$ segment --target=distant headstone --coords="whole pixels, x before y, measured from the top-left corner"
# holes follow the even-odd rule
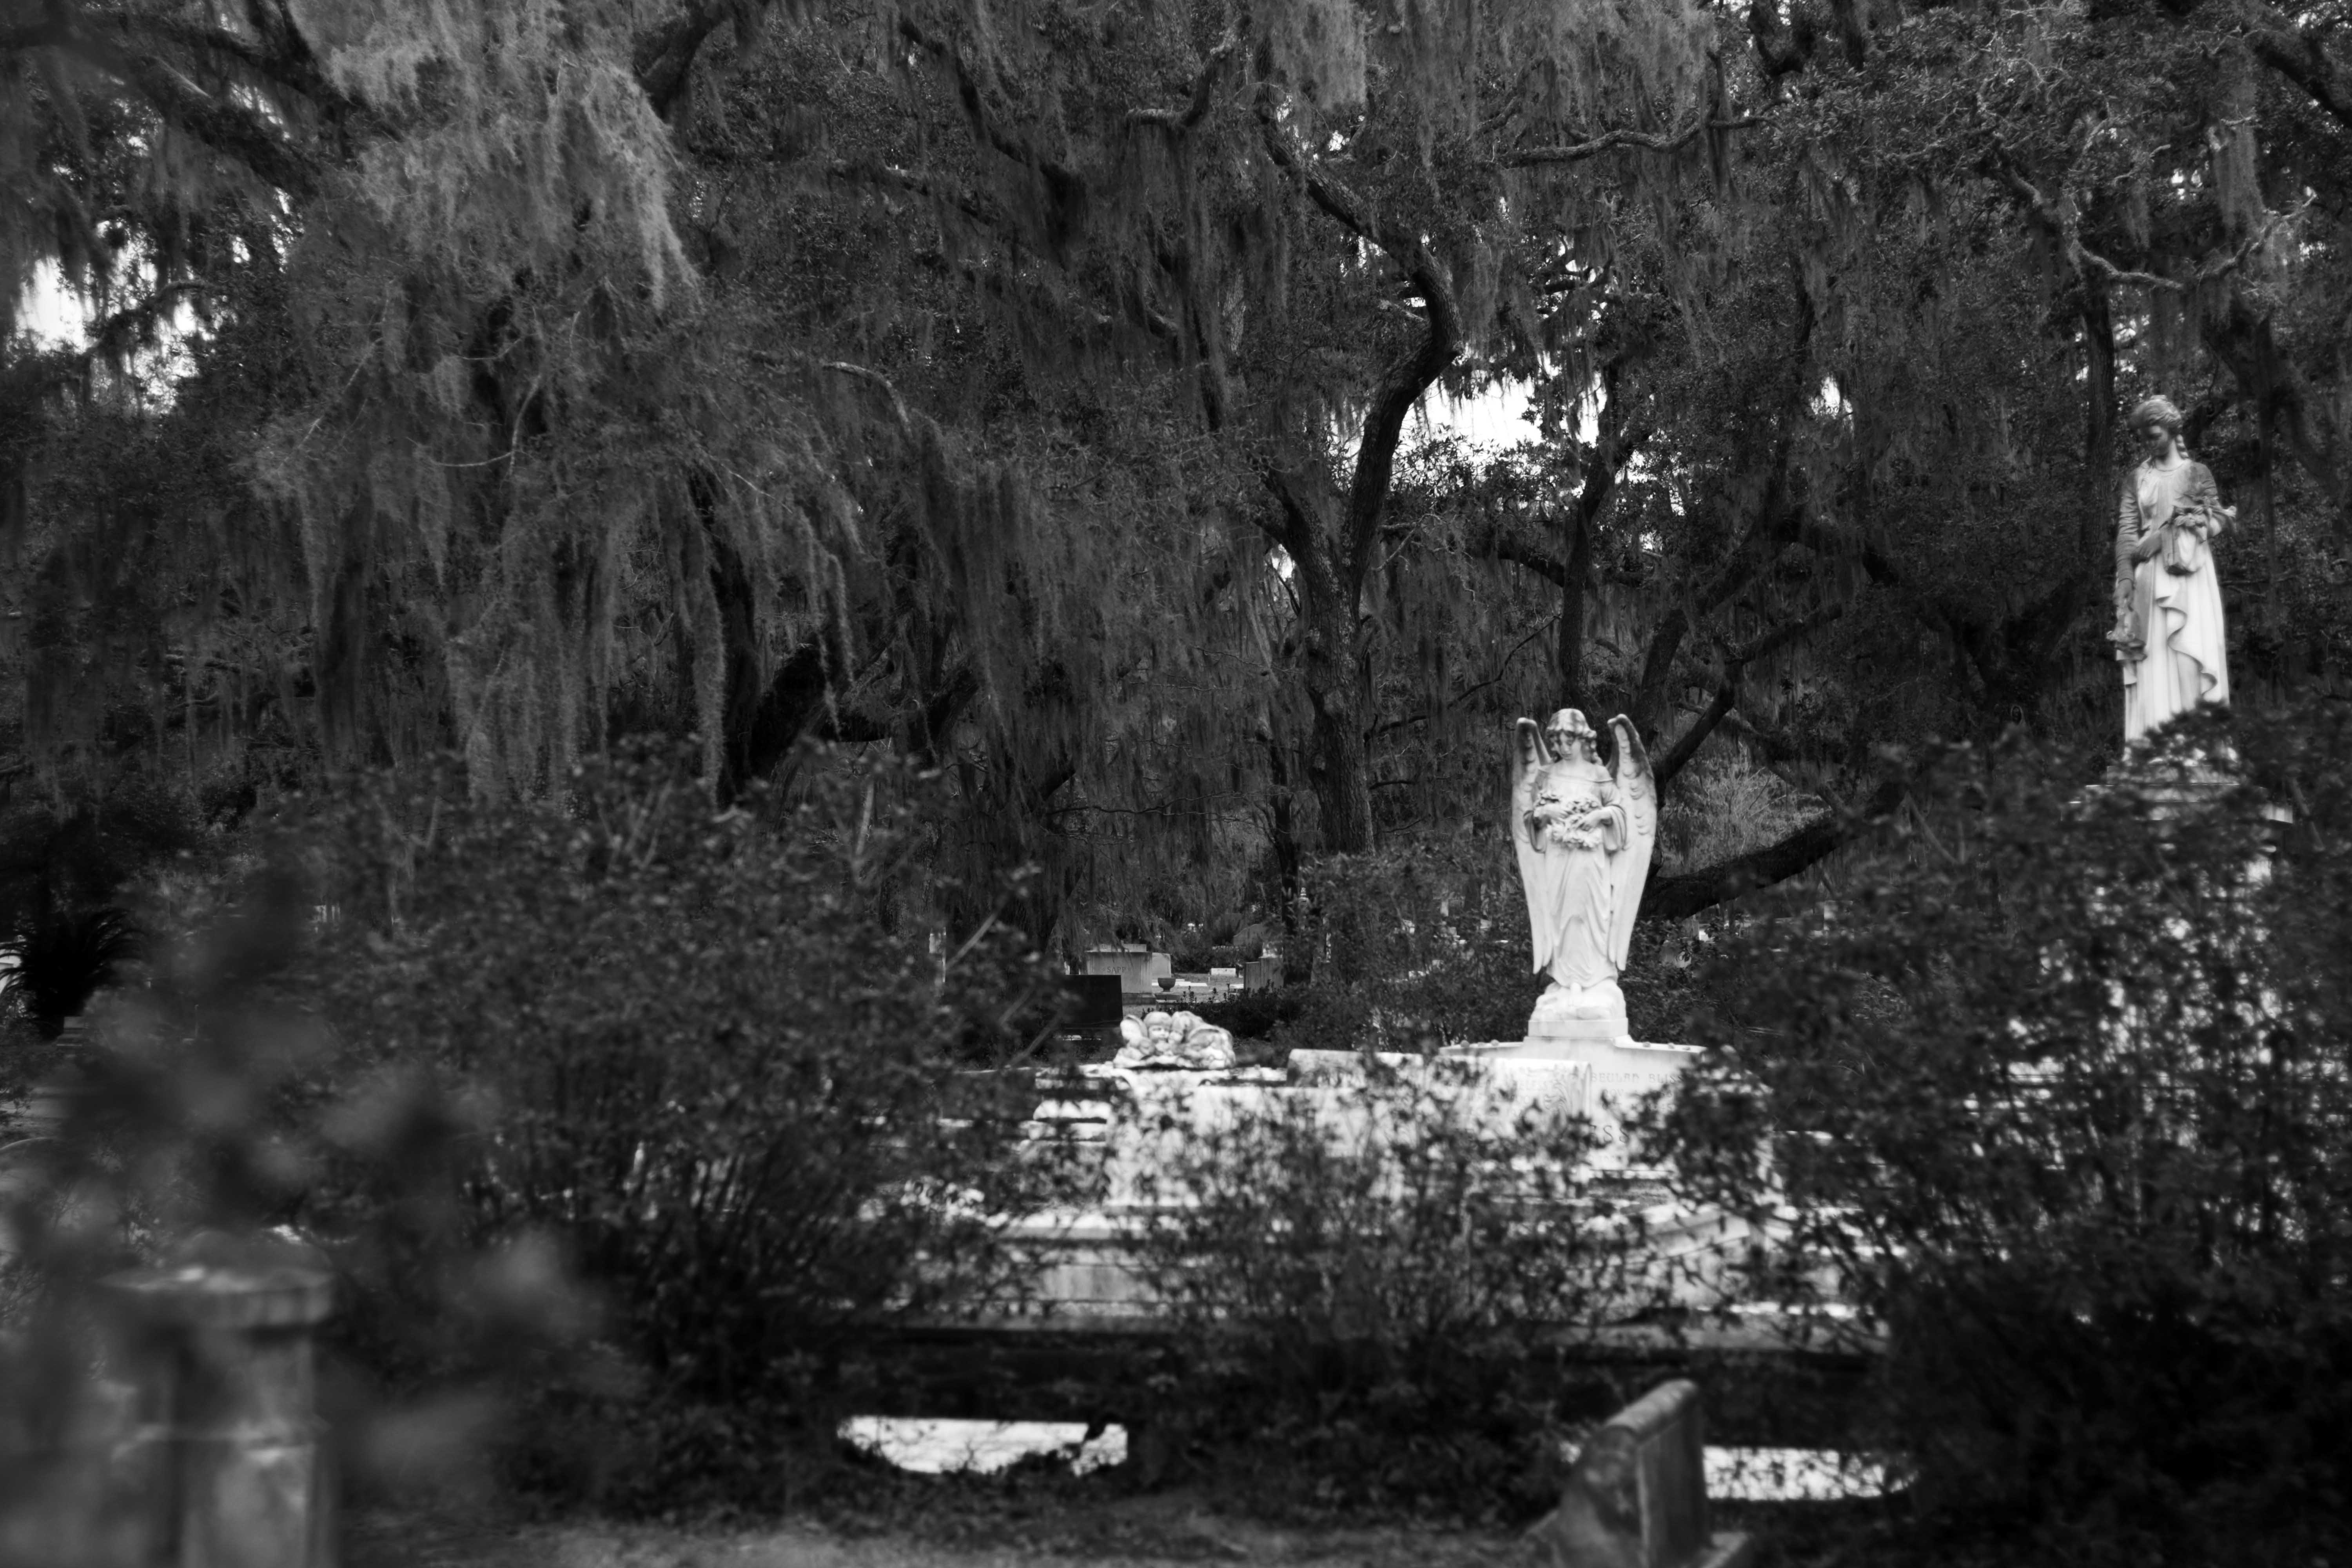
[[[1170,955],[1136,947],[1094,948],[1086,954],[1086,972],[1091,975],[1115,975],[1120,980],[1122,992],[1129,994],[1147,993],[1159,988],[1158,982],[1173,974]]]
[[[1123,983],[1118,975],[1091,974],[1065,976],[1062,984],[1067,995],[1066,1009],[1061,1023],[1061,1033],[1107,1038],[1118,1030],[1123,1018]]]

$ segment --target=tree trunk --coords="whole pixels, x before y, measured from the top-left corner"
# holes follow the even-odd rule
[[[2112,571],[2116,474],[2116,351],[2111,301],[2106,281],[2085,269],[2080,310],[2086,355],[2086,462],[2088,470],[2082,546],[2086,570],[2099,572],[2098,581],[2104,583]]]
[[[1582,710],[1587,707],[1582,672],[1586,615],[1586,593],[1590,578],[1593,531],[1582,505],[1572,505],[1567,510],[1563,557],[1565,567],[1558,653],[1561,706]],[[1601,721],[1598,715],[1587,714],[1598,725]],[[1602,483],[1598,478],[1587,479],[1588,484]]]
[[[1302,605],[1307,620],[1302,672],[1313,719],[1308,774],[1320,813],[1319,843],[1324,853],[1351,853],[1371,848],[1373,838],[1369,751],[1363,721],[1359,661],[1355,656],[1354,596],[1342,595],[1330,572],[1302,566]]]

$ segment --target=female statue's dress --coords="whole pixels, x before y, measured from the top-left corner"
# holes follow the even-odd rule
[[[2146,461],[2126,480],[2120,498],[2116,544],[2117,656],[2123,666],[2126,740],[2132,742],[2199,703],[2226,704],[2229,699],[2221,598],[2210,541],[2226,518],[2210,469],[2175,453],[2168,461]],[[2169,526],[2172,534],[2138,559],[2143,542]]]

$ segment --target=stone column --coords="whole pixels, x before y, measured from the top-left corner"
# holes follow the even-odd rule
[[[285,1247],[273,1257],[247,1252],[247,1259],[117,1274],[103,1283],[122,1315],[123,1371],[132,1389],[135,1428],[164,1479],[151,1500],[152,1563],[177,1568],[328,1568],[332,1560],[329,1492],[316,1397],[314,1330],[331,1311],[331,1277],[308,1248]]]

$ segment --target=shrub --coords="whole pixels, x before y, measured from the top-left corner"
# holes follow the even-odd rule
[[[137,931],[122,901],[137,880],[161,864],[190,855],[202,841],[182,804],[165,794],[132,787],[63,814],[41,808],[17,812],[0,824],[0,949],[16,961],[8,984],[8,995],[43,1039],[54,1039],[100,987],[111,984],[138,953]]]
[[[1183,1452],[1265,1506],[1376,1507],[1528,1519],[1557,1501],[1564,1416],[1538,1370],[1567,1338],[1607,1310],[1624,1310],[1618,1228],[1570,1184],[1570,1173],[1590,1146],[1584,1125],[1524,1104],[1500,1104],[1454,1080],[1400,1077],[1375,1070],[1371,1088],[1345,1097],[1284,1093],[1253,1110],[1221,1115],[1217,1090],[1202,1090],[1174,1114],[1160,1178],[1172,1197],[1142,1244],[1146,1271],[1176,1322],[1190,1370],[1164,1393],[1158,1426],[1138,1436],[1157,1455]]]
[[[307,829],[341,906],[318,965],[321,998],[359,1069],[426,1072],[485,1104],[488,1130],[460,1174],[467,1223],[484,1237],[537,1228],[556,1237],[612,1305],[615,1342],[677,1404],[827,1417],[813,1405],[841,1333],[887,1316],[951,1310],[1014,1282],[998,1222],[1055,1194],[1055,1173],[1009,1152],[1034,1090],[953,1068],[957,1052],[1018,1053],[1006,1033],[1025,1009],[1051,1021],[1055,980],[1017,934],[992,925],[940,959],[906,908],[919,893],[913,778],[887,770],[824,772],[797,805],[714,810],[698,784],[665,758],[638,757],[576,774],[567,807],[469,801],[450,776],[373,780]]]
[[[113,982],[138,952],[138,936],[126,910],[109,907],[82,911],[51,910],[0,945],[0,952],[13,962],[7,977],[8,992],[38,1038],[53,1041],[60,1036],[68,1020],[80,1014],[99,989]]]
[[[2169,733],[2164,757],[2075,793],[2083,762],[2021,742],[1947,755],[1921,790],[1920,813],[1855,852],[1851,899],[1756,922],[1727,942],[1718,962],[1739,986],[1738,1009],[1707,1019],[1708,1060],[1690,1075],[1662,1136],[1703,1194],[1755,1211],[1792,1203],[1793,1254],[1832,1264],[1840,1292],[1891,1329],[1884,1434],[1916,1472],[1916,1494],[1941,1528],[1964,1516],[2015,1539],[2013,1557],[2305,1563],[2352,1510],[2352,718],[2332,706],[2278,719],[2203,717]],[[2221,756],[2234,735],[2240,783],[2204,804],[2167,781],[2197,755]],[[2291,823],[2265,815],[2270,800],[2292,803]]]
[[[1344,1049],[1418,1050],[1453,1042],[1520,1038],[1543,981],[1531,972],[1528,915],[1508,845],[1497,830],[1394,840],[1371,852],[1323,858],[1307,873],[1311,915],[1302,937],[1313,959],[1312,994],[1281,1037],[1286,1045]]]
[[[1520,1039],[1547,979],[1533,967],[1528,913],[1515,858],[1499,830],[1399,838],[1366,854],[1325,858],[1307,871],[1311,913],[1300,944],[1314,964],[1279,1004],[1277,1040],[1285,1046],[1338,1049],[1421,1050],[1452,1043]],[[1675,927],[1638,925],[1623,986],[1631,1031],[1638,1040],[1681,1041],[1687,1037],[1689,1012],[1702,1000],[1701,974],[1688,961],[1688,934]]]
[[[1191,1010],[1205,1022],[1228,1029],[1239,1039],[1266,1040],[1282,1026],[1297,1021],[1309,1003],[1308,993],[1302,987],[1263,987],[1232,994],[1223,1000],[1196,1004]]]

